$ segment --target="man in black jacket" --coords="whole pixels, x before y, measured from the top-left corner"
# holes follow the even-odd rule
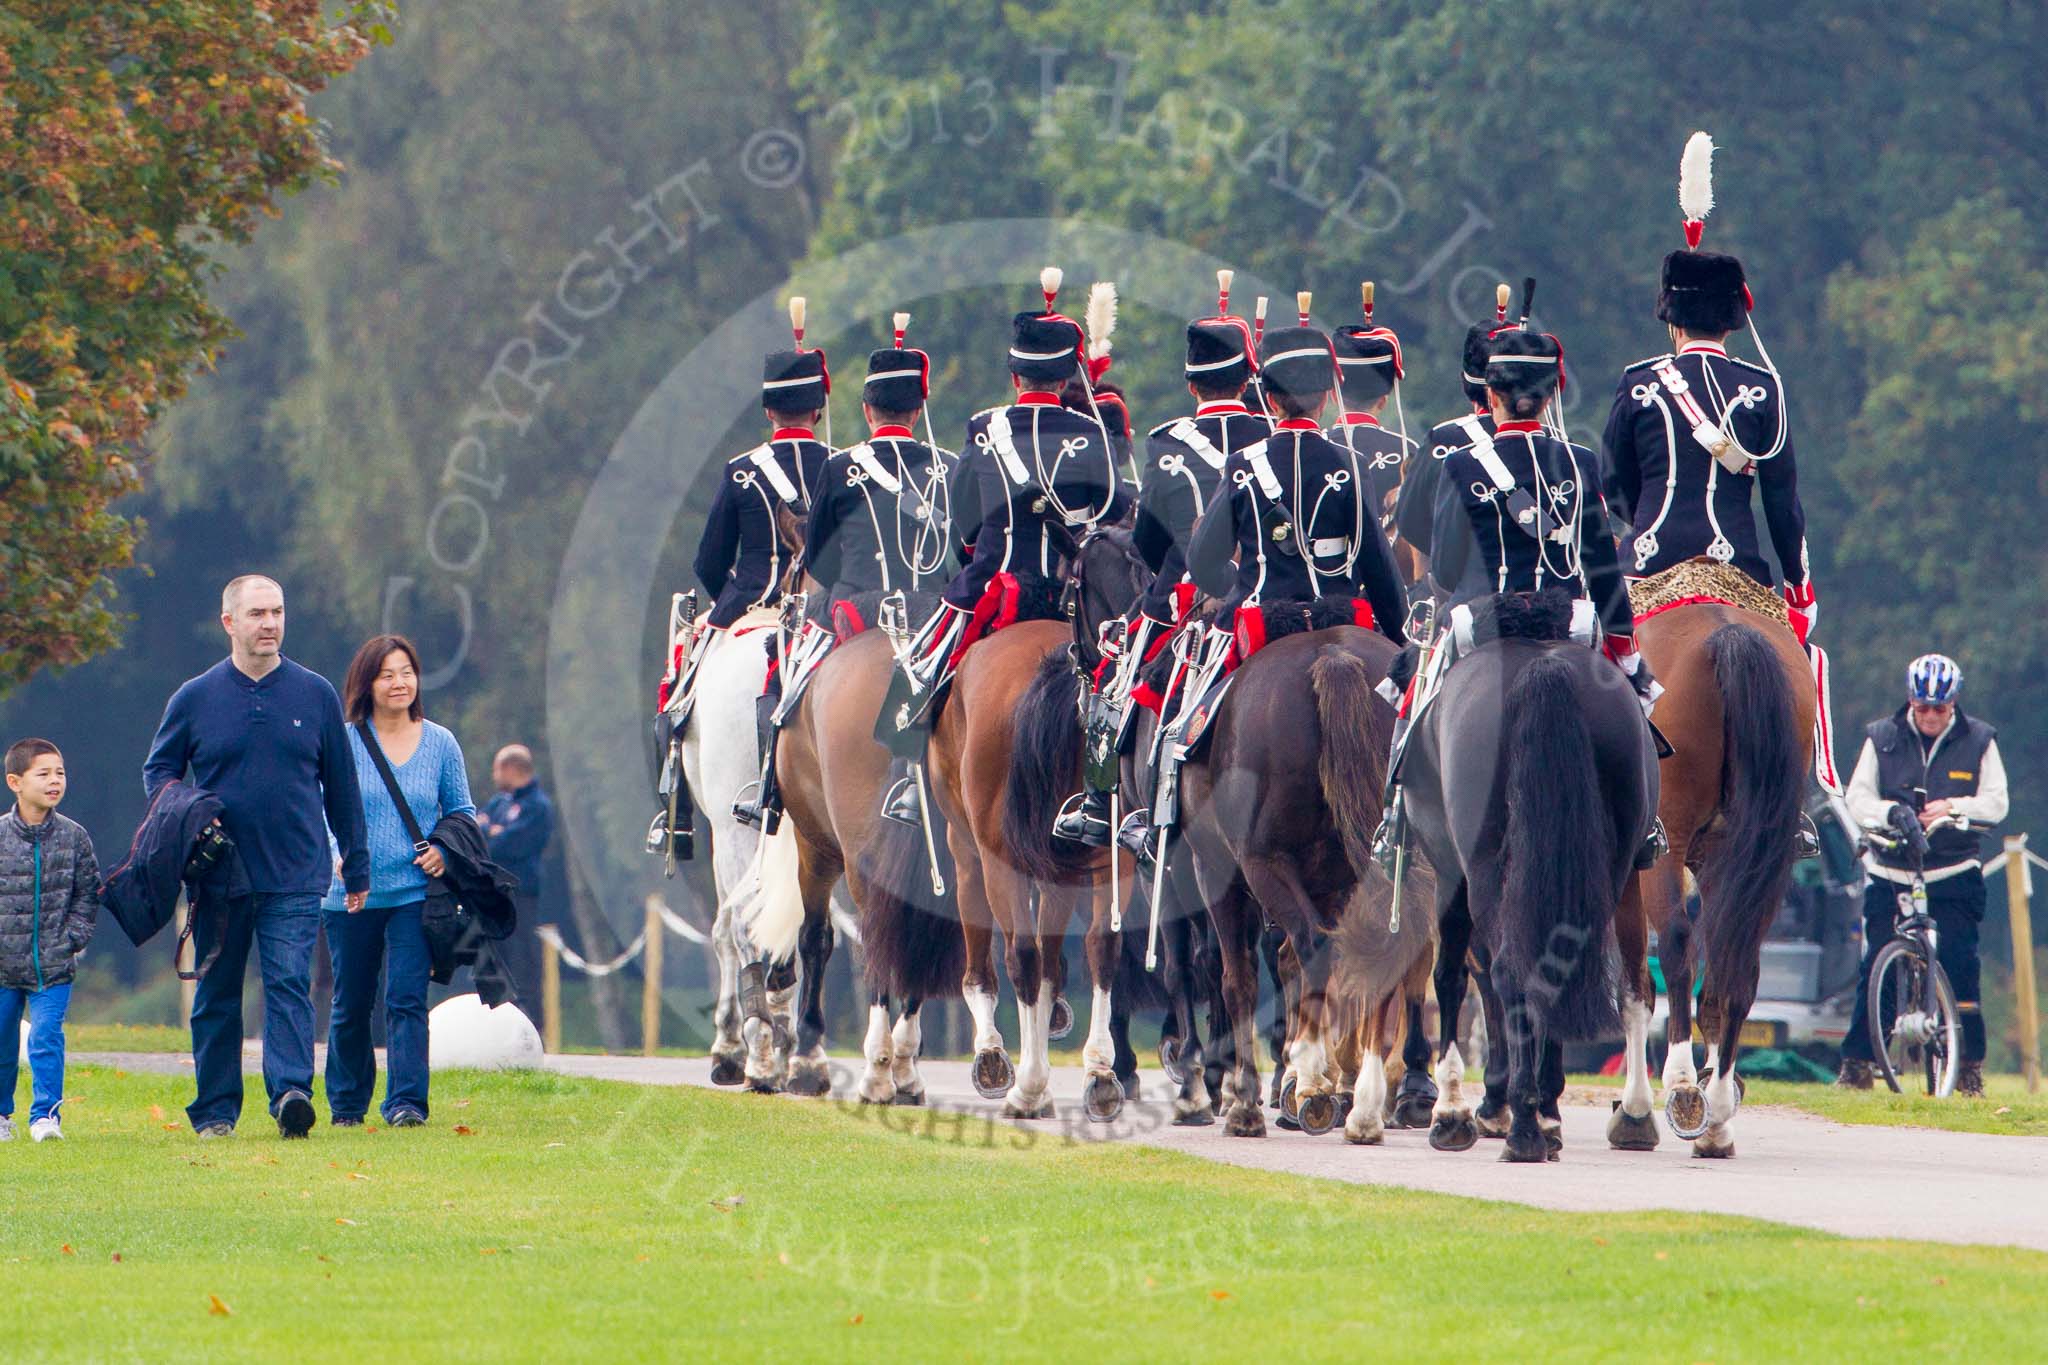
[[[2005,772],[1992,726],[1963,714],[1958,703],[1963,674],[1950,658],[1932,653],[1914,660],[1908,669],[1909,701],[1892,715],[1872,723],[1848,787],[1846,802],[1859,825],[1923,830],[1946,817],[1967,822],[1967,827],[1946,826],[1927,835],[1924,868],[1930,912],[1935,920],[1938,957],[1954,991],[1962,1022],[1963,1052],[1957,1093],[1981,1096],[1985,1035],[1980,1002],[1978,940],[1986,905],[1982,860],[1984,831],[2005,818],[2009,807]],[[1868,1089],[1872,1083],[1872,1042],[1868,1030],[1867,987],[1870,960],[1891,939],[1898,894],[1912,884],[1912,859],[1907,853],[1872,850],[1866,861],[1872,880],[1865,898],[1865,950],[1838,1085]]]

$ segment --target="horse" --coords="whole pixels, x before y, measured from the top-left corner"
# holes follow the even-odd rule
[[[1396,652],[1386,637],[1354,625],[1337,625],[1273,639],[1239,666],[1211,722],[1207,743],[1182,768],[1180,819],[1201,897],[1209,909],[1222,957],[1222,984],[1232,1037],[1226,1134],[1263,1137],[1256,1054],[1257,958],[1264,923],[1279,927],[1290,1068],[1298,1082],[1298,1122],[1309,1133],[1329,1131],[1339,1112],[1331,1056],[1331,935],[1346,914],[1372,914],[1391,900],[1392,889],[1370,854],[1394,713],[1373,691]],[[1394,965],[1387,979],[1404,985],[1433,951],[1432,926],[1409,919],[1377,946]],[[1378,1140],[1384,1077],[1375,1066],[1361,1068],[1345,1135],[1358,1143]],[[1368,1013],[1384,1006],[1378,999],[1357,1002]]]
[[[1796,829],[1807,776],[1812,769],[1816,695],[1811,668],[1791,627],[1716,600],[1679,605],[1644,617],[1637,629],[1638,648],[1666,689],[1655,713],[1675,752],[1663,760],[1660,812],[1672,847],[1654,866],[1634,879],[1617,928],[1640,940],[1655,926],[1669,1005],[1664,1082],[1667,1118],[1678,1137],[1692,1140],[1697,1157],[1729,1157],[1735,1152],[1730,1123],[1739,1104],[1736,1062],[1741,1030],[1756,996],[1762,944],[1786,894],[1796,853]],[[1647,1116],[1651,1096],[1645,1042],[1654,997],[1646,966],[1628,985],[1625,1111]],[[1696,964],[1705,970],[1698,1014],[1707,1047],[1705,1096],[1692,1061],[1693,984]],[[1696,925],[1685,912],[1684,871],[1697,878],[1702,906]],[[1656,1127],[1644,1121],[1632,1145],[1654,1146]]]
[[[1135,600],[1141,580],[1129,551],[1127,530],[1103,528],[1081,539],[1070,559],[1078,629],[1062,619],[1018,620],[976,642],[961,662],[928,744],[928,771],[957,872],[956,893],[967,958],[961,986],[975,1025],[974,1084],[983,1096],[1003,1095],[1006,1116],[1034,1118],[1050,1116],[1048,1052],[1068,921],[1086,906],[1084,942],[1092,989],[1089,1028],[1083,1051],[1083,1108],[1091,1120],[1108,1121],[1120,1112],[1126,1091],[1116,1074],[1109,1015],[1120,950],[1112,921],[1107,853],[1055,839],[1051,825],[1062,801],[1081,786],[1080,668],[1095,665],[1091,625]],[[997,928],[1003,932],[1008,973],[1018,1001],[1021,1063],[1013,1069],[996,1026],[991,941]]]
[[[1597,652],[1564,638],[1568,604],[1559,593],[1553,602],[1498,612],[1499,633],[1452,666],[1410,739],[1404,779],[1414,839],[1438,876],[1436,912],[1450,954],[1455,933],[1470,933],[1472,955],[1499,998],[1504,1027],[1489,1027],[1489,1053],[1507,1058],[1509,1124],[1502,1160],[1542,1163],[1562,1147],[1555,1105],[1563,1087],[1562,1041],[1598,1036],[1613,1022],[1615,980],[1608,946],[1638,850],[1656,814],[1658,783],[1655,749],[1632,688],[1622,673]],[[1438,1074],[1439,1098],[1431,1145],[1448,1151],[1469,1148],[1478,1134],[1455,1088],[1462,1071],[1454,1028],[1446,1027]],[[1621,953],[1632,973],[1643,960],[1640,945],[1622,942]]]
[[[857,1095],[864,1104],[922,1104],[926,1087],[916,1065],[921,1047],[920,1008],[924,1000],[959,993],[964,945],[943,859],[936,870],[928,860],[922,832],[882,818],[879,812],[892,776],[892,759],[872,733],[895,667],[891,644],[882,630],[865,629],[833,647],[820,662],[780,731],[777,762],[784,809],[776,832],[765,841],[757,887],[739,904],[754,945],[775,962],[798,956],[802,982],[788,1089],[797,1094],[825,1095],[830,1087],[823,1044],[823,982],[835,940],[829,906],[834,886],[845,877],[858,918],[870,1007]],[[854,615],[873,621],[881,593],[854,599]]]

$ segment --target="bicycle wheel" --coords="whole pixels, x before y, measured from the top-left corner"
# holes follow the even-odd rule
[[[1922,957],[1916,945],[1896,939],[1881,949],[1871,968],[1868,997],[1870,1039],[1877,1064],[1891,1090],[1902,1094],[1904,1080],[1911,1079],[1931,1096],[1946,1096],[1953,1090],[1961,1053],[1960,1019],[1951,986],[1939,965]]]

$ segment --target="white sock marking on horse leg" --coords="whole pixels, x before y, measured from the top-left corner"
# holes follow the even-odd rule
[[[1440,1093],[1432,1112],[1432,1120],[1465,1116],[1468,1111],[1461,1094],[1461,1085],[1466,1070],[1458,1044],[1453,1042],[1439,1059],[1435,1069],[1434,1079]]]
[[[965,990],[964,995],[974,1023],[974,1048],[977,1054],[1002,1049],[1003,1042],[995,1020],[997,1001],[994,992],[984,987],[970,986]]]
[[[894,1086],[891,1077],[892,1059],[891,1055],[888,1012],[881,1003],[872,1003],[869,1009],[868,1027],[863,1041],[864,1070],[859,1087],[860,1096],[872,1102],[886,1102],[893,1097]]]
[[[1107,1074],[1114,1072],[1114,1045],[1110,1035],[1111,991],[1106,988],[1097,986],[1092,989],[1089,1029],[1083,1052],[1084,1065],[1090,1073]]]
[[[1625,1035],[1624,1060],[1625,1076],[1621,1099],[1621,1111],[1633,1118],[1643,1118],[1651,1112],[1652,1095],[1647,1062],[1647,1040],[1651,1017],[1650,1008],[1640,1000],[1628,999],[1623,1008]]]
[[[1020,1043],[1015,1079],[1010,1096],[1011,1105],[1023,1113],[1035,1113],[1044,1099],[1049,1083],[1049,1028],[1052,1009],[1052,994],[1048,986],[1041,988],[1040,999],[1035,1005],[1018,1004]]]
[[[1346,1124],[1347,1136],[1356,1141],[1370,1142],[1380,1137],[1384,1130],[1384,1111],[1388,1090],[1384,1061],[1375,1050],[1362,1059],[1356,1084],[1354,1088],[1352,1110]]]
[[[715,914],[712,936],[719,977],[717,1004],[714,1016],[715,1031],[712,1050],[714,1054],[735,1054],[743,1050],[738,992],[739,963],[737,949],[731,935],[731,907],[721,907]]]
[[[1297,1078],[1297,1097],[1313,1094],[1331,1093],[1334,1088],[1328,1077],[1329,1064],[1327,1054],[1319,1035],[1310,1035],[1297,1040],[1290,1052],[1290,1064]]]
[[[1668,1049],[1661,1082],[1667,1091],[1680,1086],[1691,1086],[1696,1084],[1697,1076],[1693,1060],[1693,1044],[1688,1040],[1673,1045]]]
[[[895,1025],[892,1045],[893,1067],[893,1078],[896,1090],[912,1094],[923,1094],[924,1086],[918,1068],[918,1061],[921,1050],[921,1023],[917,1011],[907,1012]]]
[[[1720,1067],[1714,1051],[1710,1050],[1710,1065],[1714,1065],[1714,1075],[1706,1090],[1708,1120],[1711,1129],[1720,1130],[1734,1117],[1738,1103],[1733,1066]],[[1720,1131],[1719,1136],[1726,1140],[1727,1134]]]

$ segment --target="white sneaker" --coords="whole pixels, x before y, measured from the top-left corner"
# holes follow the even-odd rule
[[[16,1136],[15,1127],[11,1116],[0,1116],[0,1142],[6,1142],[14,1140]]]
[[[39,1143],[49,1139],[62,1140],[64,1135],[58,1118],[53,1115],[32,1121],[29,1127],[29,1133],[32,1140]]]

